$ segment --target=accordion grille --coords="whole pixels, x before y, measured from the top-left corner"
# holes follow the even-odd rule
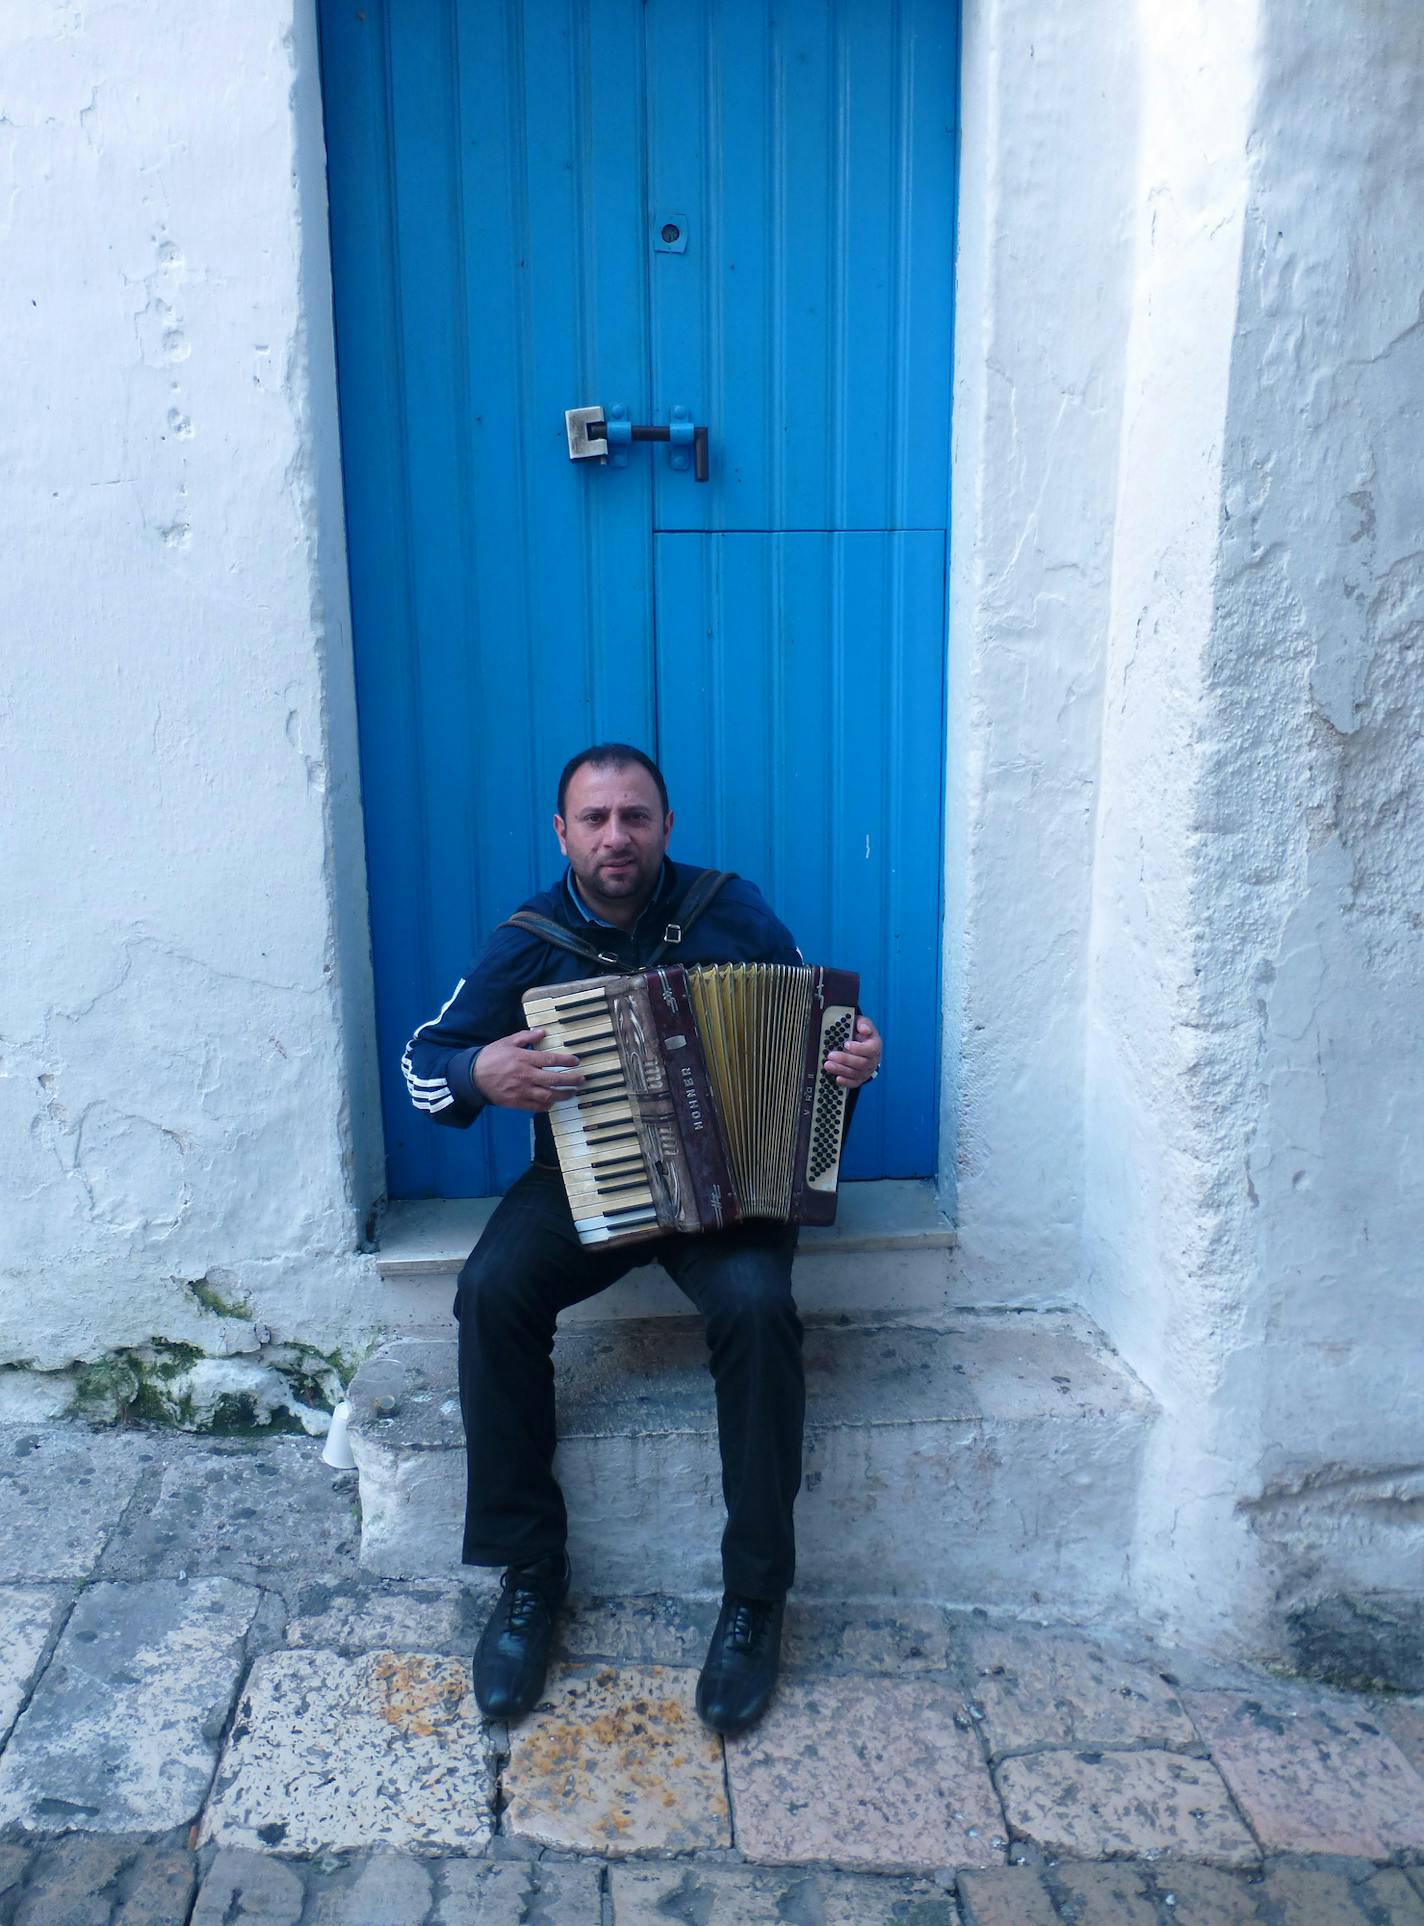
[[[719,1116],[732,1182],[744,1216],[787,1217],[791,1206],[806,1032],[810,1011],[813,971],[795,966],[732,964],[690,969],[687,981]]]

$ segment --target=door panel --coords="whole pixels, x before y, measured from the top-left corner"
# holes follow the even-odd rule
[[[652,255],[655,419],[682,404],[710,427],[711,480],[702,487],[657,463],[657,526],[664,529],[945,528],[947,514],[956,115],[955,13],[943,0],[847,0],[821,7],[790,0],[654,0],[648,10],[650,196],[655,225],[669,212],[686,216],[686,251]]]
[[[659,738],[676,816],[674,849],[693,861],[712,860],[756,882],[794,934],[807,961],[855,969],[862,977],[862,1005],[890,1039],[883,1073],[859,1101],[843,1167],[845,1177],[932,1175],[939,1071],[940,785],[942,742],[944,536],[916,533],[662,534],[656,547]]]
[[[649,159],[652,221],[678,220],[686,246],[650,259],[655,419],[680,404],[710,428],[711,480],[701,487],[659,462],[655,468],[659,741],[678,809],[678,847],[695,860],[717,861],[759,881],[810,959],[860,970],[864,1005],[889,1036],[886,1070],[859,1104],[844,1170],[847,1177],[928,1175],[934,1168],[939,1057],[940,819],[956,81],[953,11],[936,0],[846,0],[822,8],[781,0],[653,0],[648,9]]]
[[[939,817],[955,140],[955,8],[943,0],[320,0],[346,502],[389,1191],[395,1196],[482,1194],[505,1186],[527,1159],[528,1120],[499,1114],[466,1133],[438,1129],[409,1107],[398,1065],[405,1037],[438,1009],[496,922],[561,866],[548,828],[558,767],[583,742],[623,736],[665,760],[679,817],[675,850],[758,880],[812,958],[860,969],[866,1005],[891,1036],[886,1071],[859,1108],[847,1174],[912,1174],[933,1169],[938,1045]],[[625,466],[568,461],[564,409],[622,402],[635,420],[663,422],[678,403],[711,429],[711,482],[670,469],[666,448],[635,446]],[[673,215],[687,229],[677,252],[660,235]]]
[[[567,459],[562,411],[622,382],[629,403],[647,405],[646,259],[641,118],[624,107],[642,91],[643,24],[640,0],[511,0],[455,7],[446,0],[321,0],[344,464],[388,1182],[392,1196],[485,1194],[506,1184],[528,1160],[528,1119],[504,1114],[466,1134],[435,1128],[409,1105],[398,1063],[414,1024],[435,1014],[497,921],[560,868],[549,825],[558,770],[573,746],[602,736],[652,741],[651,480],[645,463],[618,474],[619,488],[593,492]]]

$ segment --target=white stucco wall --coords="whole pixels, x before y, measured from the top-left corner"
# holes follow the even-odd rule
[[[1233,1459],[1208,1421],[1223,1359],[1254,1300],[1250,1265],[1225,1262],[1223,1205],[1243,1179],[1232,1138],[1247,1126],[1248,1092],[1224,1085],[1218,1036],[1247,1020],[1258,959],[1229,905],[1241,888],[1242,818],[1216,823],[1201,794],[1221,666],[1213,659],[1224,470],[1247,186],[1247,143],[1257,75],[1256,8],[1185,7],[1171,16],[1145,9],[1141,45],[1142,127],[1133,168],[1139,227],[1116,495],[1113,588],[1108,628],[1084,1067],[1086,1159],[1084,1297],[1163,1402],[1151,1489],[1143,1491],[1146,1562],[1167,1559],[1172,1571],[1140,1577],[1150,1604],[1173,1609],[1172,1574],[1214,1596],[1230,1622],[1253,1583],[1253,1564],[1232,1507],[1250,1467]]]
[[[1424,1545],[1420,1178],[1410,1154],[1424,1071],[1418,800],[1424,739],[1420,446],[1424,46],[1418,12],[1400,0],[1365,10],[1151,5],[1064,13],[1031,0],[985,0],[967,7],[952,581],[945,1197],[954,1199],[962,1242],[956,1283],[965,1301],[1081,1302],[1163,1403],[1135,1532],[1134,1571],[1144,1614],[1184,1634],[1277,1646],[1291,1605],[1326,1595],[1415,1591]]]
[[[1138,1528],[1142,1600],[1195,1631],[1250,1639],[1319,1595],[1414,1590],[1424,1551],[1424,1385],[1419,1246],[1424,1183],[1410,1156],[1410,1120],[1424,1109],[1424,946],[1417,811],[1424,780],[1424,493],[1417,457],[1424,440],[1424,239],[1424,23],[1409,6],[1306,10],[1264,0],[1255,8],[1145,11],[1144,97],[1138,266],[1122,453],[1094,903],[1086,1080],[1085,1300],[1165,1405]]]
[[[327,1348],[349,1345],[377,1311],[370,1266],[353,1258],[378,1181],[377,1146],[359,1125],[376,1110],[362,1049],[369,999],[314,20],[289,0],[224,0],[204,8],[99,0],[81,9],[24,4],[0,13],[0,353],[3,680],[7,938],[0,1138],[6,1205],[0,1216],[0,1357],[53,1367],[157,1334],[214,1349],[247,1344],[262,1325]],[[248,1320],[215,1317],[188,1287],[204,1277],[226,1300],[250,1302]]]
[[[1113,559],[1113,512],[1133,262],[1133,181],[1126,169],[1137,131],[1137,52],[1131,14],[1111,0],[1065,9],[1035,0],[989,0],[965,5],[956,326],[946,822],[945,1073],[941,1119],[941,1196],[959,1225],[958,1292],[967,1303],[1074,1303],[1081,1293],[1083,1017],[1104,652]]]
[[[1316,12],[1306,34],[1281,5],[1271,8],[1243,265],[1240,345],[1233,374],[1228,537],[1223,543],[1219,623],[1223,664],[1247,660],[1246,640],[1270,619],[1281,639],[1270,684],[1250,688],[1229,763],[1213,775],[1228,794],[1268,760],[1291,771],[1290,788],[1260,811],[1284,829],[1262,977],[1266,993],[1249,1032],[1257,1114],[1246,1142],[1249,1242],[1261,1281],[1260,1337],[1269,1372],[1252,1525],[1272,1546],[1271,1581],[1296,1597],[1329,1587],[1418,1589],[1424,1553],[1424,1175],[1417,1151],[1424,1085],[1424,222],[1424,15],[1412,6]]]

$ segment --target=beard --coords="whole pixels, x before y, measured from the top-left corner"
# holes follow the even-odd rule
[[[622,902],[633,896],[651,895],[662,861],[660,852],[644,861],[635,855],[629,858],[626,865],[610,870],[602,864],[591,865],[570,859],[575,878],[582,892],[590,899],[599,898],[609,902]]]

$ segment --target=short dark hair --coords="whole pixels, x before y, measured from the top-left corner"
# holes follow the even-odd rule
[[[628,744],[615,742],[592,745],[573,756],[564,767],[559,780],[557,809],[560,816],[564,816],[567,788],[574,774],[583,766],[590,765],[600,768],[636,765],[648,772],[655,782],[661,801],[662,812],[665,817],[669,811],[668,791],[663,775],[655,762],[644,752]]]

